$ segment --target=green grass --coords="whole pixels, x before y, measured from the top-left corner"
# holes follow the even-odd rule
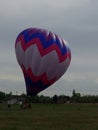
[[[0,108],[0,130],[98,130],[98,105],[94,104],[32,104],[32,108],[31,109],[21,110],[19,106],[11,106],[10,110],[9,108],[8,110],[7,105],[2,105],[1,103]]]

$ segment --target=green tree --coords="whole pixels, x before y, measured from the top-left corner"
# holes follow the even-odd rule
[[[81,102],[81,94],[80,93],[76,93],[74,89],[73,92],[71,99],[71,102]]]
[[[6,97],[4,92],[1,92],[0,90],[0,102],[2,102],[5,98]]]

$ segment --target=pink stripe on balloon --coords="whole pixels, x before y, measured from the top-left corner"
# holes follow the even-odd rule
[[[59,48],[55,43],[49,47],[44,49],[39,38],[35,38],[30,41],[30,42],[27,43],[29,44],[25,44],[24,38],[23,34],[22,36],[20,36],[17,40],[15,44],[15,48],[16,46],[16,45],[20,43],[21,41],[21,45],[24,51],[32,45],[36,44],[38,48],[41,55],[42,56],[43,56],[54,50],[57,52],[59,59],[60,62],[62,62],[67,58],[69,58],[71,61],[71,55],[69,50],[65,55],[63,55],[61,54],[61,50]]]
[[[39,76],[35,76],[33,73],[31,68],[30,68],[26,70],[24,66],[22,64],[21,67],[23,71],[24,75],[27,75],[25,76],[30,77],[33,82],[36,82],[41,80],[42,81],[44,85],[48,85],[46,84],[50,85],[54,83],[54,82],[58,79],[54,78],[50,80],[47,79],[47,76],[45,72]]]

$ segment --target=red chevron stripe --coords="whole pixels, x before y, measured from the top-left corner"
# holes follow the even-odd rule
[[[27,71],[23,65],[21,67],[23,71],[24,75],[25,75],[31,78],[32,81],[36,82],[42,80],[42,81],[46,86],[47,84],[50,85],[52,84],[58,79],[54,78],[50,80],[47,79],[47,77],[46,73],[43,73],[43,74],[39,76],[35,76],[33,73],[31,68],[30,67]]]
[[[56,44],[54,44],[49,47],[45,49],[43,47],[39,38],[32,39],[28,44],[25,44],[24,37],[23,35],[19,37],[15,44],[15,48],[16,47],[17,43],[21,42],[21,45],[24,51],[33,44],[36,44],[38,48],[41,55],[42,56],[43,56],[54,50],[56,51],[59,58],[59,61],[62,62],[67,58],[71,59],[71,55],[69,50],[63,57],[59,48]]]

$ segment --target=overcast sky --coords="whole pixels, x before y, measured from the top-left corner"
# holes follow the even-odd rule
[[[25,86],[24,78],[23,77],[22,72],[18,64],[16,59],[14,46],[17,35],[23,30],[27,28],[33,27],[37,27],[46,29],[56,33],[65,39],[69,44],[71,49],[72,55],[72,60],[70,66],[64,76],[60,79],[54,84],[50,87],[44,91],[40,93],[45,95],[52,96],[55,94],[60,95],[62,94],[71,95],[73,90],[74,89],[82,94],[98,94],[98,0],[27,0],[29,1],[23,0],[0,0],[0,91],[3,91],[7,93],[11,92],[20,94],[22,93],[26,93]]]

